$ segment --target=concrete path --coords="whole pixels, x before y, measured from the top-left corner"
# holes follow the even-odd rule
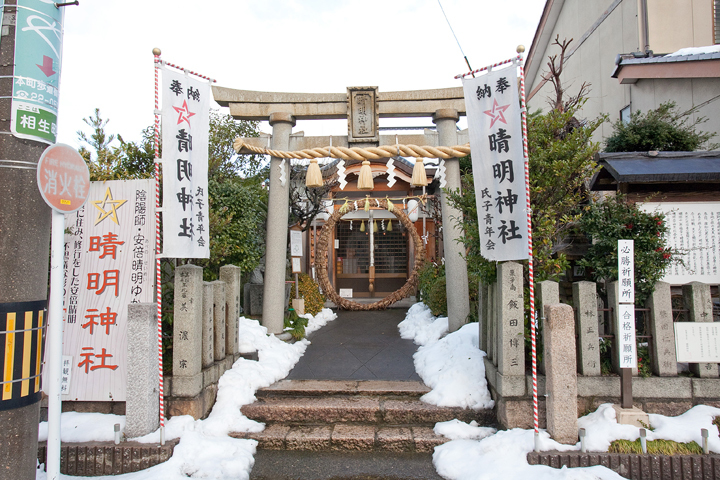
[[[303,356],[286,378],[294,380],[305,379],[328,380],[378,380],[421,381],[415,370],[412,357],[418,347],[410,340],[401,339],[396,325],[405,318],[406,309],[390,309],[385,311],[367,312],[337,311],[338,318],[308,337],[311,342]]]

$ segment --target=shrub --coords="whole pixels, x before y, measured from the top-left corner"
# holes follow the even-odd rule
[[[419,270],[419,281],[418,285],[419,297],[418,299],[426,304],[431,310],[434,315],[447,315],[447,302],[446,291],[445,266],[436,264],[436,263],[427,261]]]
[[[613,124],[613,133],[606,141],[606,152],[645,152],[654,150],[661,151],[693,151],[699,149],[717,134],[713,133],[703,132],[696,132],[696,128],[708,119],[704,117],[697,117],[695,121],[690,121],[689,116],[691,111],[682,113],[678,112],[675,102],[669,101],[660,105],[657,109],[648,111],[645,115],[639,111],[632,113],[629,123],[623,123],[620,119]],[[707,150],[715,149],[718,145],[708,144]]]
[[[286,332],[290,333],[294,340],[298,340],[302,339],[305,335],[305,328],[308,323],[308,318],[300,317],[297,313],[293,308],[289,308],[287,313],[284,319],[284,327]]]
[[[586,255],[579,263],[589,269],[595,281],[614,281],[618,279],[618,265],[617,242],[620,239],[634,240],[635,264],[635,305],[642,306],[654,289],[655,285],[662,277],[666,269],[673,261],[678,252],[668,247],[664,236],[667,231],[664,215],[660,213],[648,213],[641,210],[634,204],[626,202],[623,195],[617,194],[602,201],[589,205],[579,223],[580,230],[592,238],[592,243]]]
[[[299,289],[299,294],[300,298],[304,299],[304,304],[305,312],[314,316],[318,314],[323,309],[326,298],[320,291],[318,284],[307,273],[301,273],[298,275]],[[294,297],[294,290],[291,295],[290,304],[292,306],[292,300]]]

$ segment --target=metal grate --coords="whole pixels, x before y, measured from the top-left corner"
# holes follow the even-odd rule
[[[369,237],[370,225],[365,221],[366,232],[360,232],[360,222],[356,220],[353,223],[353,230],[350,230],[350,221],[339,222],[336,226],[336,239],[340,241],[337,251],[338,273],[349,274],[368,274],[370,261],[369,254],[370,239]],[[406,232],[399,225],[399,221],[393,221],[393,231],[384,231],[380,228],[381,222],[377,221],[380,232],[375,232],[375,268],[376,274],[407,274],[408,245]]]
[[[714,44],[720,44],[720,0],[714,0],[714,16],[713,14],[714,22]]]

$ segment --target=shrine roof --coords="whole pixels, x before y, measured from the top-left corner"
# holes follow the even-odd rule
[[[720,182],[720,151],[699,152],[635,152],[613,153],[600,153],[596,155],[595,160],[602,169],[592,177],[590,186],[591,190],[615,190],[618,184],[624,183],[633,184],[655,183]]]

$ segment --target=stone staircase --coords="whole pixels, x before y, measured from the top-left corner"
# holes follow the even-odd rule
[[[448,440],[433,433],[433,427],[436,422],[458,419],[465,422],[473,420],[484,426],[496,426],[496,419],[493,410],[474,411],[470,409],[437,407],[420,401],[419,397],[430,390],[422,382],[382,381],[283,380],[256,393],[257,401],[241,410],[247,417],[266,424],[265,431],[258,433],[231,433],[235,438],[249,438],[258,440],[260,449],[291,450],[383,451],[400,452],[432,452],[433,448]]]

